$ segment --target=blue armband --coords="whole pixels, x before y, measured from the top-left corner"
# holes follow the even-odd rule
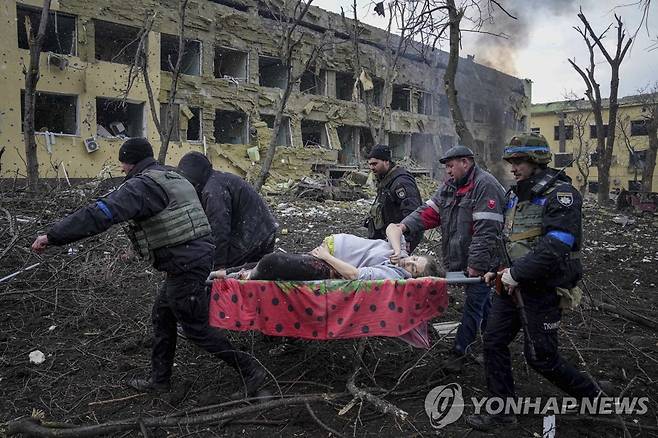
[[[108,207],[105,203],[101,201],[97,201],[96,204],[96,205],[105,215],[108,219],[112,220],[113,216],[109,208]]]
[[[563,243],[572,248],[575,242],[575,236],[570,233],[562,231],[553,230],[547,233],[546,236],[551,237]]]

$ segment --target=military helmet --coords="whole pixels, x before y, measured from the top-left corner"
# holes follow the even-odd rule
[[[540,165],[544,165],[551,162],[552,156],[547,140],[543,135],[532,133],[526,133],[515,135],[510,141],[508,146],[504,148],[503,159],[508,161],[513,158],[521,158]]]

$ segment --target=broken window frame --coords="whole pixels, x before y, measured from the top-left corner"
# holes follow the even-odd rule
[[[192,118],[188,119],[188,122],[186,132],[186,138],[187,142],[192,143],[199,143],[203,142],[203,109],[200,107],[188,107],[194,115]],[[195,119],[199,119],[195,124],[198,128],[198,138],[190,138],[190,127],[192,123]]]
[[[136,27],[99,19],[93,19],[95,32],[94,37],[94,58],[98,61],[127,65],[133,64],[139,40],[137,37],[141,29]],[[110,39],[110,28],[114,28],[114,32],[122,35],[126,32],[132,32],[135,36],[128,35],[120,41]],[[99,24],[108,28],[103,32],[99,32]],[[110,50],[117,49],[111,56],[108,56]],[[122,42],[126,42],[123,46],[117,47]],[[104,49],[99,55],[99,48]]]
[[[431,164],[435,157],[435,152],[434,135],[429,133],[421,133],[412,133],[410,137],[410,159],[414,161],[419,167],[431,168]]]
[[[250,144],[249,137],[250,132],[249,129],[249,115],[245,113],[239,111],[216,109],[215,112],[215,118],[213,122],[213,134],[215,138],[215,143],[222,144]],[[242,128],[241,141],[232,140],[228,141],[223,141],[219,138],[221,137],[218,133],[221,128],[217,126],[220,122],[220,113],[228,113],[232,114],[236,116],[244,117],[244,125]]]
[[[184,53],[180,69],[180,74],[195,76],[201,76],[203,63],[203,42],[199,40],[190,38],[184,38]],[[177,58],[179,43],[179,36],[165,33],[160,33],[160,70],[172,73],[177,62]],[[191,45],[198,47],[197,53],[188,53],[188,47]],[[173,47],[173,51],[169,51],[169,53],[165,53],[165,48],[169,47],[170,42]],[[186,59],[192,59],[196,57],[195,62],[188,62],[186,65]],[[185,68],[189,66],[197,68]],[[162,40],[171,40],[166,42]]]
[[[263,87],[272,88],[285,89],[285,84],[287,73],[286,69],[283,65],[280,59],[276,57],[264,55],[259,55],[259,86]],[[263,65],[263,59],[268,61],[267,67],[276,66],[281,69],[276,76],[281,81],[276,85],[270,85],[270,78],[274,78],[276,75],[265,75],[267,78],[268,84],[263,84],[263,68],[265,68]]]
[[[279,127],[279,131],[276,135],[277,147],[292,147],[293,143],[291,124],[290,117],[286,116],[283,116]],[[273,130],[275,115],[267,114],[261,114],[260,119],[266,123],[269,129]],[[285,138],[287,144],[282,144],[280,141],[280,137]]]
[[[49,52],[69,56],[77,56],[77,16],[60,12],[54,10],[50,10],[48,16],[48,24],[42,45],[41,52]],[[39,25],[42,8],[38,7],[34,7],[22,4],[16,4],[17,28],[18,36],[17,40],[18,48],[26,50],[29,50],[28,36],[25,25],[25,17],[29,15],[32,32],[36,35]],[[72,29],[68,36],[69,26],[65,26],[67,20],[72,20]],[[71,43],[62,45],[62,39],[69,40]],[[65,31],[68,34],[60,38],[61,31]],[[65,45],[70,45],[69,50],[65,49]],[[60,20],[64,21],[60,26]]]
[[[634,151],[629,151],[629,155],[628,168],[630,170],[642,170],[646,165],[646,160],[647,150],[632,150]]]
[[[416,108],[417,114],[427,115],[429,116],[433,115],[433,96],[431,92],[420,90],[413,90],[414,98],[416,101]]]
[[[173,142],[180,142],[180,105],[175,103],[172,106],[174,110],[174,117],[173,121],[174,129],[172,129],[170,138],[169,140]],[[169,104],[160,102],[160,121],[161,129],[163,133],[168,133],[168,125],[169,115],[168,117]]]
[[[142,137],[146,136],[145,102],[129,101],[125,102],[126,108],[125,112],[128,119],[130,116],[129,112],[139,110],[141,113],[141,120],[132,124],[124,122],[129,119],[119,120],[114,120],[121,122],[125,129],[125,136],[118,133],[113,133],[111,129],[111,122],[106,125],[101,124],[99,106],[103,104],[110,105],[110,102],[119,108],[124,104],[121,99],[102,96],[95,96],[96,120],[96,136],[100,138],[106,138],[110,139],[115,138]],[[111,135],[105,135],[98,132],[98,126],[102,127]],[[136,123],[139,129],[135,131]]]
[[[338,164],[345,166],[353,166],[358,165],[360,156],[359,152],[360,146],[359,142],[360,140],[360,127],[352,125],[341,125],[336,127],[336,132],[341,145],[341,149],[338,154]]]
[[[300,122],[300,128],[302,139],[302,147],[308,148],[315,147],[319,149],[331,149],[331,143],[326,122],[317,120],[309,119],[302,119]],[[320,142],[313,142],[313,144],[309,144],[309,140],[304,140],[304,125],[310,123],[317,124],[321,125],[320,138]]]
[[[588,158],[588,167],[596,167],[598,163],[598,160],[599,156],[597,151],[592,151],[594,152],[590,152]]]
[[[73,94],[37,91],[35,97],[35,114],[34,121],[35,135],[45,135],[46,133],[53,134],[57,136],[79,136],[79,123],[80,117],[79,96]],[[67,99],[72,98],[74,106],[73,122],[72,129],[66,129],[67,133],[62,130],[59,132],[49,130],[43,131],[40,129],[47,123],[43,123],[45,114],[49,119],[64,122],[65,117],[62,117],[62,111],[43,107],[47,105],[43,100],[52,99],[59,99],[57,98]],[[23,133],[24,115],[24,106],[25,90],[22,89],[20,93],[21,125],[21,133]],[[64,101],[62,103],[64,107],[67,105]],[[67,118],[70,118],[70,114]]]
[[[326,70],[322,69],[316,70],[312,65],[309,69],[305,70],[300,79],[300,91],[302,94],[306,94],[322,96],[326,95],[326,89],[327,85],[326,76]],[[311,87],[304,88],[304,82],[309,80],[309,75],[311,80],[312,80],[316,83]],[[319,74],[315,74],[317,70]]]
[[[339,100],[348,101],[353,101],[354,83],[354,77],[353,73],[336,71],[335,74],[335,98]],[[339,77],[341,78],[340,81],[341,85],[339,88]]]
[[[214,50],[213,67],[213,76],[219,79],[228,80],[232,82],[235,81],[238,83],[249,83],[249,76],[250,66],[249,51],[245,51],[225,46],[215,46]],[[239,54],[244,57],[244,77],[225,74],[221,74],[220,68],[218,68],[218,55],[223,52],[230,54]]]
[[[390,106],[391,110],[396,111],[403,111],[407,112],[411,111],[411,89],[408,85],[398,84],[393,84],[391,91],[391,101]],[[395,99],[397,95],[398,99]]]

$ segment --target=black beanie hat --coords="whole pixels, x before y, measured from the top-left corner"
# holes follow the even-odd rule
[[[376,144],[372,149],[368,156],[368,159],[373,158],[386,161],[391,161],[391,151],[388,145],[380,144]]]
[[[125,141],[120,148],[119,153],[119,161],[128,164],[135,164],[144,159],[150,157],[154,157],[152,146],[146,138],[138,137],[132,138]]]
[[[204,186],[210,176],[212,169],[212,165],[206,156],[199,152],[193,151],[184,155],[179,162],[178,169],[188,180],[191,183],[196,187]]]

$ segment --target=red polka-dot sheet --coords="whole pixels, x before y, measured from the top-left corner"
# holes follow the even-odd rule
[[[330,280],[314,282],[269,281],[222,279],[213,282],[210,300],[209,319],[210,325],[218,328],[241,331],[256,330],[268,335],[321,340],[355,338],[366,336],[401,337],[425,322],[442,314],[448,305],[447,285],[445,279],[428,277],[408,280],[374,280],[370,281]]]

